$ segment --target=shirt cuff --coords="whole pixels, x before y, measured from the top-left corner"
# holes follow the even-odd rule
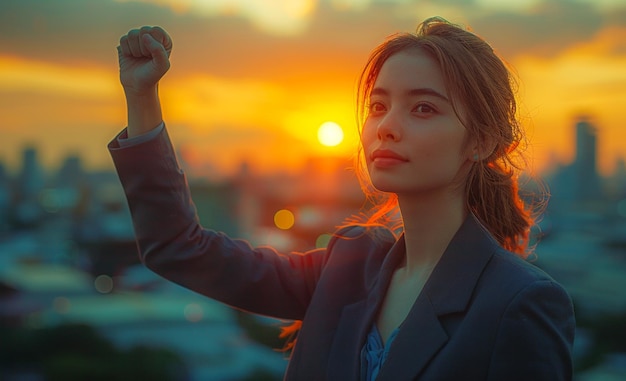
[[[120,148],[131,147],[151,140],[157,137],[161,132],[164,128],[164,122],[162,122],[153,129],[148,132],[128,139],[127,131],[122,132],[118,137],[117,140]]]

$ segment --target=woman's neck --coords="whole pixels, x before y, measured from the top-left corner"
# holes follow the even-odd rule
[[[439,260],[453,237],[460,227],[467,216],[467,212],[463,196],[456,193],[452,194],[436,194],[429,197],[398,195],[399,204],[403,219],[406,247],[406,259],[404,267],[404,271],[407,275],[429,273]]]

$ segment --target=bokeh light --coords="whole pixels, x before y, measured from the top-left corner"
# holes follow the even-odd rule
[[[315,244],[316,248],[323,248],[327,247],[328,244],[333,235],[326,233],[325,234],[321,234],[321,235],[317,237],[316,242]]]
[[[60,296],[53,299],[53,308],[56,312],[60,314],[64,314],[68,313],[71,308],[71,303],[69,299],[66,297]]]
[[[110,276],[106,275],[102,274],[104,275],[99,275],[94,281],[94,285],[97,291],[103,294],[105,294],[110,293],[113,289],[113,280]]]
[[[190,303],[185,306],[184,311],[184,315],[186,320],[190,322],[194,323],[198,322],[203,319],[204,315],[203,309],[202,308],[199,304],[195,303]]]
[[[294,214],[290,211],[286,209],[281,209],[275,213],[274,218],[274,222],[276,227],[283,230],[287,230],[293,227],[295,222],[295,218]]]

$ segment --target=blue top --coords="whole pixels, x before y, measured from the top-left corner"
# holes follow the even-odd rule
[[[386,345],[384,345],[376,324],[374,324],[361,351],[361,381],[374,381],[378,375],[379,371],[387,357],[392,342],[396,336],[400,328],[396,328],[390,335],[387,341]]]

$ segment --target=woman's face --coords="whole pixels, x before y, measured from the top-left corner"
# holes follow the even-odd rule
[[[458,185],[463,183],[474,153],[466,142],[466,130],[454,111],[440,71],[435,61],[419,50],[411,50],[394,54],[385,61],[372,89],[368,106],[368,115],[363,126],[362,141],[368,171],[374,187],[381,191],[402,194],[418,194],[459,189]],[[460,115],[464,115],[463,108],[457,106]]]

